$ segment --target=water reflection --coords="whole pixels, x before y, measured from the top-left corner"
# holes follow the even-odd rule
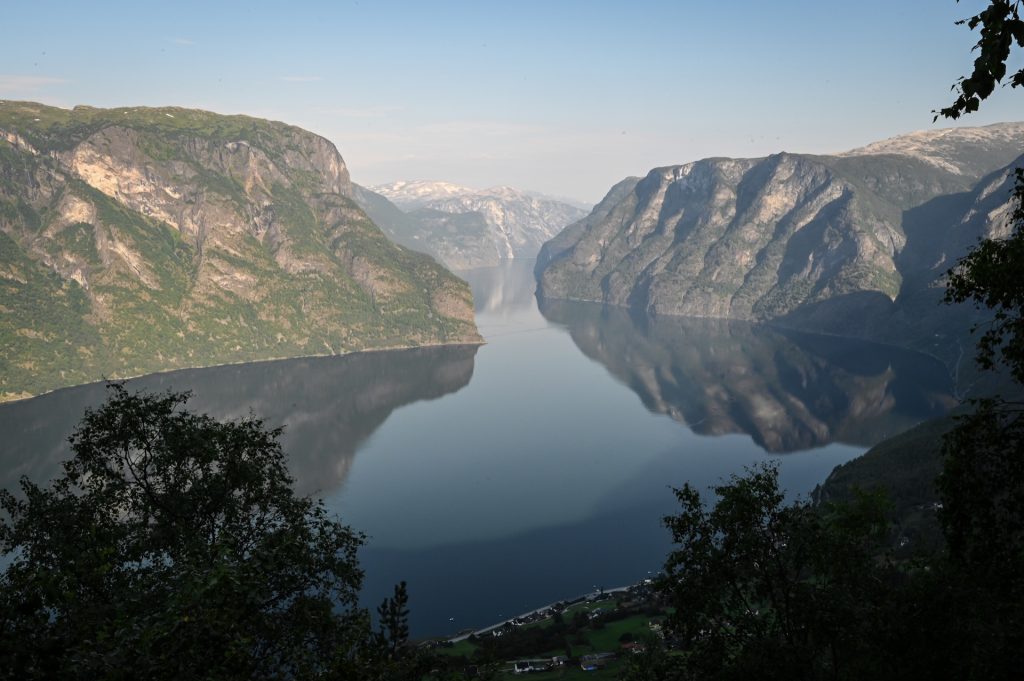
[[[949,374],[939,362],[923,355],[861,341],[790,332],[734,321],[663,317],[649,318],[597,305],[540,300],[540,311],[549,321],[566,326],[574,342],[586,356],[604,365],[617,379],[631,388],[650,411],[667,415],[703,435],[745,433],[768,452],[793,452],[836,442],[870,446],[921,421],[945,413],[956,403]]]
[[[284,425],[283,447],[290,457],[289,465],[299,493],[328,493],[342,485],[359,448],[396,408],[421,400],[438,398],[467,386],[473,373],[477,346],[448,346],[384,352],[360,353],[342,357],[299,359],[181,371],[149,376],[129,381],[129,389],[193,391],[188,408],[220,418],[235,418],[254,413],[272,427]],[[55,476],[68,453],[67,438],[87,407],[102,404],[106,392],[103,384],[91,384],[0,407],[0,487],[11,489],[22,474],[40,483]]]

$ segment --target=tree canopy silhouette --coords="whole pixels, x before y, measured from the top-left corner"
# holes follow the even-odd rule
[[[396,662],[405,640],[405,589],[396,590],[397,603],[385,602],[389,635],[372,633],[368,613],[357,605],[362,574],[355,555],[364,537],[327,514],[321,502],[295,495],[278,439],[280,429],[268,430],[255,418],[224,422],[184,409],[188,393],[133,394],[115,383],[104,406],[87,412],[70,439],[73,453],[61,476],[46,488],[22,478],[20,495],[0,490],[0,549],[10,561],[0,576],[0,679],[137,679],[406,678]]]
[[[955,101],[949,106],[935,112],[935,121],[940,117],[956,119],[965,114],[977,111],[983,101],[993,93],[997,84],[1002,83],[1007,73],[1007,63],[1014,45],[1024,49],[1024,22],[1020,17],[1021,0],[992,0],[984,10],[969,18],[956,22],[980,33],[974,49],[978,53],[971,74],[957,80],[952,89],[958,93]],[[1024,67],[1011,75],[1007,82],[1012,87],[1024,86]]]

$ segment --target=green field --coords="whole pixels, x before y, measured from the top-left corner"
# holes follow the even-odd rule
[[[601,669],[587,672],[581,669],[577,660],[562,667],[545,672],[532,672],[529,677],[540,679],[616,679],[630,653],[622,649],[623,637],[639,641],[650,640],[653,636],[649,626],[650,622],[663,620],[664,615],[652,615],[637,607],[623,612],[616,610],[621,604],[614,596],[598,601],[588,601],[574,604],[563,611],[559,622],[551,618],[508,629],[499,641],[492,640],[489,634],[474,640],[466,639],[447,647],[436,648],[438,653],[449,658],[462,658],[468,664],[486,659],[498,660],[499,678],[522,677],[512,671],[512,661],[526,659],[544,659],[568,654],[575,660],[585,655],[599,653],[614,653],[620,656]],[[565,631],[556,632],[547,638],[540,632],[561,626]],[[595,621],[583,616],[600,610],[601,614]],[[531,643],[542,642],[531,648]]]

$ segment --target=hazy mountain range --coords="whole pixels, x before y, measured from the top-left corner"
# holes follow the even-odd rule
[[[544,245],[536,265],[542,295],[549,298],[593,301],[643,310],[652,314],[772,321],[807,329],[897,342],[932,351],[948,328],[965,329],[969,323],[951,323],[967,312],[941,307],[941,276],[980,237],[1006,233],[1011,169],[1023,161],[1024,123],[1008,124],[913,133],[833,156],[783,153],[756,159],[711,158],[683,165],[653,169],[645,178],[628,178],[614,187],[592,212]]]
[[[542,245],[567,225],[583,217],[588,212],[580,205],[509,187],[497,187],[479,190],[444,182],[420,181],[400,181],[370,188],[357,187],[355,198],[371,218],[397,243],[430,254],[453,269],[467,269],[495,265],[504,260],[536,257]]]
[[[360,349],[478,341],[469,287],[430,258],[393,245],[355,203],[347,167],[332,142],[284,123],[177,108],[63,109],[22,102],[0,102],[0,399],[19,397],[77,383],[176,368],[307,355],[334,354]]]

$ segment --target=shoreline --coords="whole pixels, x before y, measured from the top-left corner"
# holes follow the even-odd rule
[[[235,366],[252,365],[303,359],[323,359],[347,357],[352,355],[443,347],[480,347],[488,344],[482,336],[479,341],[442,342],[414,345],[401,345],[361,349],[342,353],[298,355],[200,365],[166,369],[120,377],[103,378],[86,382],[70,384],[28,396],[9,399],[0,398],[0,407],[37,398],[65,390],[93,385],[129,381],[147,377],[171,374],[179,372]]]
[[[427,640],[445,641],[452,643],[457,643],[467,639],[472,636],[479,636],[495,630],[508,624],[512,624],[515,620],[522,619],[541,613],[552,608],[559,603],[573,604],[589,600],[597,600],[591,597],[602,597],[612,594],[625,592],[643,583],[639,582],[609,589],[605,589],[598,591],[588,592],[574,598],[562,599],[506,619],[491,625],[465,633],[457,634],[452,637],[435,637]]]

